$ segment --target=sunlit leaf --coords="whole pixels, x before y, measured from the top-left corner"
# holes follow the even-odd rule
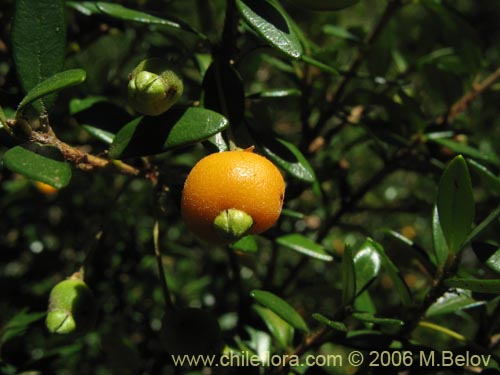
[[[278,342],[283,349],[291,345],[294,333],[294,328],[288,323],[275,313],[269,309],[258,305],[254,305],[253,308],[262,319],[265,323],[268,329]]]
[[[241,15],[250,26],[268,43],[275,48],[283,52],[293,58],[300,58],[303,52],[302,46],[298,37],[295,32],[292,24],[282,6],[275,0],[236,0],[236,4]]]
[[[326,252],[323,247],[312,240],[300,234],[292,233],[277,238],[276,241],[279,244],[285,247],[296,251],[305,255],[325,261],[332,261],[333,257]]]

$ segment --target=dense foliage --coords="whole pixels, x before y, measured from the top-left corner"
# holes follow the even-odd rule
[[[2,0],[0,12],[0,374],[121,374],[230,373],[229,367],[175,366],[170,353],[221,348],[220,352],[261,356],[263,364],[245,369],[253,373],[431,373],[498,373],[500,362],[500,276],[500,149],[500,53],[499,0],[344,0],[342,9],[322,11],[307,9],[309,1],[273,0],[133,0],[109,2],[49,0]],[[283,211],[277,225],[265,233],[246,237],[228,246],[209,245],[191,234],[181,219],[179,205],[184,180],[194,164],[208,153],[252,146],[280,168],[287,184]],[[144,58],[163,58],[184,82],[181,99],[160,116],[141,116],[128,101],[129,75]],[[77,272],[93,293],[98,314],[93,328],[77,334],[50,333],[45,324],[50,293],[54,286]],[[339,355],[337,364],[295,367],[291,356],[277,364],[265,362],[267,355]],[[443,368],[419,360],[450,353],[483,356],[480,363],[456,361]],[[365,360],[355,367],[350,354],[360,350]],[[310,7],[320,7],[325,1],[311,1]]]

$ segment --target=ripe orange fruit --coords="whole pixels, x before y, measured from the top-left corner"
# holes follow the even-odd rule
[[[275,224],[280,215],[284,197],[285,185],[282,175],[275,165],[264,157],[252,152],[253,148],[248,150],[238,151],[229,151],[211,154],[202,159],[193,167],[186,180],[182,194],[181,207],[181,212],[186,225],[199,237],[213,243],[233,242],[247,233],[256,234],[264,232]],[[229,228],[229,235],[225,236],[220,230],[220,225],[214,225],[216,218],[226,223]],[[236,230],[234,236],[231,230],[242,222],[247,225],[246,217],[250,220],[249,225],[244,228],[244,232]]]

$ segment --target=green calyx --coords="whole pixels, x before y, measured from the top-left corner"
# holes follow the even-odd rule
[[[173,71],[168,69],[168,64],[161,59],[155,58],[151,58],[143,61],[137,66],[129,76],[128,93],[129,104],[136,110],[141,113],[150,116],[157,116],[163,113],[176,103],[182,94],[183,90],[183,82]]]
[[[49,298],[49,302],[48,311],[45,323],[48,330],[52,333],[64,334],[77,333],[84,333],[91,329],[95,323],[97,310],[93,293],[83,280],[76,278],[70,278],[59,283],[52,289]]]
[[[233,242],[241,238],[247,234],[253,225],[253,218],[244,211],[232,208],[232,209],[223,210],[215,219],[213,224],[216,231],[220,238],[225,242]]]

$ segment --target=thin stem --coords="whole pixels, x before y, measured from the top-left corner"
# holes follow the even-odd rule
[[[174,305],[171,298],[166,278],[162,259],[160,250],[159,237],[159,224],[158,220],[155,220],[153,231],[154,253],[156,258],[159,276],[161,283],[163,293],[167,310],[174,310]]]
[[[364,43],[357,52],[347,71],[331,96],[329,101],[327,110],[322,112],[316,124],[315,128],[319,130],[337,110],[337,105],[343,94],[353,78],[356,77],[356,73],[363,63],[369,49],[376,41],[395,13],[403,4],[403,0],[390,0],[387,5],[383,13],[372,31],[367,37]]]
[[[114,170],[126,175],[136,176],[140,175],[140,170],[123,162],[116,160],[108,160],[92,155],[72,146],[69,145],[57,138],[54,134],[32,131],[30,136],[31,140],[43,144],[53,146],[60,150],[65,160],[66,160],[74,164],[77,168],[85,171],[104,170]]]
[[[473,85],[472,89],[455,102],[452,106],[446,119],[446,123],[452,123],[456,118],[459,114],[465,111],[469,108],[471,103],[481,94],[488,89],[497,81],[500,79],[500,66],[495,71],[480,83]]]

